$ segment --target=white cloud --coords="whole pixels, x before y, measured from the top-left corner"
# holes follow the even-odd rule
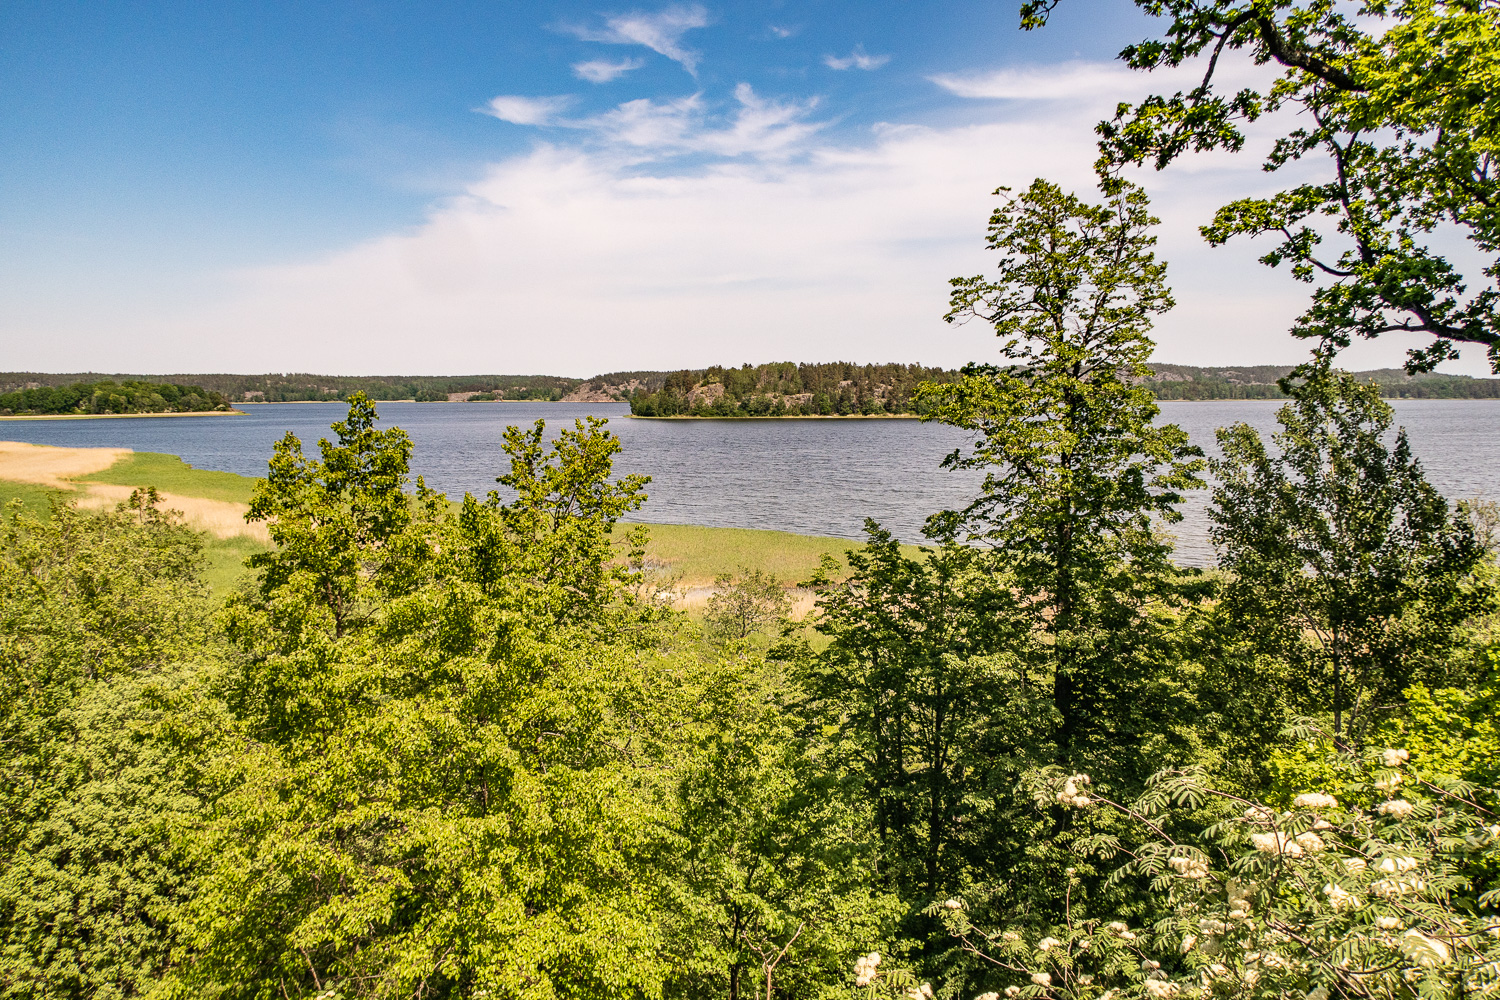
[[[682,36],[690,30],[706,27],[709,22],[707,10],[701,4],[672,5],[655,13],[637,12],[606,17],[604,29],[583,26],[564,26],[560,29],[584,40],[612,44],[631,44],[643,46],[679,63],[691,74],[695,75],[700,55],[684,48],[681,43]]]
[[[520,96],[502,95],[492,99],[486,107],[480,110],[501,120],[522,125],[548,125],[554,123],[558,114],[572,103],[572,98],[565,96],[543,97],[536,98]]]
[[[643,60],[629,58],[614,62],[603,60],[592,60],[573,64],[572,68],[576,77],[593,83],[607,83],[644,65]]]
[[[578,141],[546,145],[491,165],[484,177],[433,209],[422,224],[315,259],[244,271],[215,295],[201,294],[174,313],[146,303],[68,303],[37,320],[23,318],[20,305],[0,302],[6,336],[38,348],[15,364],[46,369],[45,344],[92,342],[91,364],[103,370],[509,371],[589,375],[608,370],[665,369],[746,360],[898,360],[950,365],[994,356],[995,338],[978,324],[955,329],[942,323],[951,276],[980,273],[994,266],[982,243],[996,185],[1023,187],[1042,175],[1086,196],[1092,190],[1093,123],[1142,84],[1132,77],[1131,92],[1107,86],[1068,102],[976,105],[979,121],[939,128],[897,123],[842,142],[828,139],[809,102],[770,102],[742,84],[734,108],[719,113],[700,95],[662,102],[629,102],[593,119],[568,120],[532,102],[501,106],[508,114],[568,126]],[[1306,287],[1255,262],[1262,248],[1248,242],[1210,251],[1195,228],[1232,197],[1278,189],[1289,179],[1262,175],[1253,151],[1237,157],[1201,157],[1165,173],[1140,173],[1163,220],[1160,246],[1180,306],[1158,324],[1159,358],[1190,364],[1239,364],[1296,359],[1307,351],[1283,332],[1306,302]],[[1399,363],[1406,343],[1382,337],[1388,363]],[[106,326],[115,334],[106,345],[88,332]]]
[[[857,45],[848,57],[837,57],[830,55],[824,57],[824,64],[830,68],[839,71],[855,68],[868,71],[877,69],[887,64],[891,57],[887,55],[870,55],[865,52],[862,46]]]
[[[787,39],[797,34],[800,29],[796,27],[777,25],[768,25],[768,31],[774,36],[781,39]]]

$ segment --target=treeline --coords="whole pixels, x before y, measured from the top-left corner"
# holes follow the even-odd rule
[[[942,383],[952,381],[958,373],[936,368],[902,364],[858,365],[850,363],[798,364],[787,362],[735,368],[714,366],[703,370],[684,370],[666,375],[656,391],[638,391],[630,397],[632,414],[639,416],[780,416],[909,414],[919,412],[913,396],[921,382]]]
[[[358,392],[377,400],[447,401],[451,394],[473,393],[514,400],[558,400],[582,384],[582,380],[557,376],[534,375],[408,376],[340,376],[299,373],[272,373],[256,375],[217,374],[158,376],[154,378],[189,380],[234,402],[343,401]],[[119,375],[101,376],[93,373],[53,374],[19,372],[0,374],[0,389],[20,388],[32,383],[45,387],[60,387],[107,378],[115,381],[150,379],[154,376]]]
[[[1147,363],[1151,373],[1144,382],[1159,400],[1274,399],[1285,399],[1286,395],[1277,383],[1293,372],[1293,366],[1254,366],[1235,368],[1211,368],[1153,363]],[[1380,369],[1355,373],[1361,380],[1376,383],[1383,398],[1418,399],[1463,399],[1500,398],[1500,379],[1433,373],[1410,374],[1401,369]]]
[[[105,381],[25,388],[0,394],[0,415],[134,414],[203,412],[229,410],[231,406],[222,394],[200,386],[140,381]]]

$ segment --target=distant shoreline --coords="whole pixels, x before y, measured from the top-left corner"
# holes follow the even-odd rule
[[[193,417],[246,415],[242,410],[235,409],[226,411],[218,410],[208,411],[178,412],[83,414],[28,414],[0,416],[0,421],[68,420],[123,419],[146,418]]]

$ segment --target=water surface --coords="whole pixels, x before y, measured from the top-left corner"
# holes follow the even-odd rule
[[[931,512],[965,503],[975,493],[980,475],[940,471],[939,460],[966,439],[952,428],[910,420],[749,420],[665,421],[628,419],[626,405],[545,403],[429,404],[378,403],[383,424],[403,426],[414,440],[413,472],[449,495],[488,492],[508,466],[501,445],[505,426],[544,419],[555,429],[585,415],[605,416],[624,446],[616,470],[651,475],[650,501],[636,517],[647,521],[772,529],[854,538],[861,537],[865,517],[875,518],[904,540],[919,541],[921,524]],[[347,409],[341,403],[251,405],[246,416],[0,422],[0,439],[75,447],[108,446],[177,454],[196,467],[263,476],[273,444],[287,432],[296,433],[310,453]],[[1500,500],[1500,400],[1394,400],[1393,405],[1431,482],[1450,498],[1482,497]],[[1279,401],[1162,402],[1162,420],[1180,423],[1195,442],[1214,455],[1214,430],[1240,420],[1272,433]],[[1184,521],[1174,527],[1180,562],[1204,566],[1214,557],[1206,536],[1206,490],[1188,499]]]

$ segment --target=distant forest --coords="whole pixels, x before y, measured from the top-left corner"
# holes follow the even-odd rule
[[[0,394],[0,415],[134,414],[184,412],[204,412],[232,409],[223,395],[200,386],[130,380],[121,382],[106,380],[94,382],[78,382],[57,386],[34,384]]]
[[[1291,372],[1293,366],[1262,366],[1210,368],[1152,363],[1151,367],[1156,377],[1150,382],[1159,400],[1265,399],[1285,398],[1276,382]],[[1411,376],[1401,369],[1380,369],[1355,373],[1360,380],[1377,382],[1384,398],[1500,398],[1500,379],[1476,378],[1470,376],[1432,373]]]
[[[918,381],[947,382],[957,377],[956,371],[914,365],[801,364],[787,363],[682,370],[613,372],[586,379],[546,375],[343,376],[300,373],[155,375],[83,373],[55,374],[28,372],[0,373],[0,412],[144,412],[129,386],[168,386],[168,391],[158,392],[169,410],[193,391],[218,406],[244,402],[343,401],[359,390],[374,400],[461,401],[481,402],[495,400],[631,402],[633,413],[643,416],[700,415],[910,414],[912,389]],[[1283,399],[1277,380],[1292,371],[1290,366],[1203,367],[1153,363],[1150,385],[1160,400]],[[1500,398],[1500,380],[1447,374],[1408,375],[1398,368],[1356,373],[1363,380],[1377,382],[1385,398]],[[16,404],[16,393],[65,389],[74,394],[61,403],[38,402],[52,397],[33,395]],[[126,400],[94,403],[95,387],[108,383],[117,387],[108,394]],[[85,394],[91,400],[82,410],[76,409]],[[120,408],[90,410],[94,404]]]
[[[303,373],[155,375],[80,373],[58,374],[21,372],[0,374],[0,393],[20,389],[28,385],[57,386],[106,380],[119,382],[141,380],[189,381],[221,395],[234,402],[342,401],[359,391],[376,400],[448,401],[451,396],[497,398],[520,400],[559,400],[582,384],[582,379],[542,375],[386,376],[340,376]]]

